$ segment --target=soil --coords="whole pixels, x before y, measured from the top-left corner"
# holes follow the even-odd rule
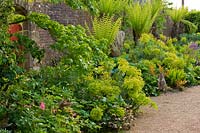
[[[157,97],[152,97],[152,100],[156,102],[158,106],[158,110],[153,109],[149,107],[145,107],[141,109],[143,111],[139,115],[134,122],[134,125],[130,131],[127,131],[127,133],[200,133],[200,86],[195,86],[197,87],[192,87],[185,90],[181,92],[170,92]]]

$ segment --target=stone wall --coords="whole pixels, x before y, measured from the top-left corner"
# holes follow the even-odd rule
[[[25,10],[27,10],[27,12],[37,12],[44,13],[50,16],[51,19],[59,22],[62,24],[66,25],[71,24],[76,25],[80,24],[80,25],[84,26],[86,22],[89,23],[91,18],[89,14],[85,11],[79,10],[74,10],[65,4],[64,3],[56,4],[43,3],[36,0],[36,2],[30,3],[28,4],[24,2],[21,2],[21,0],[15,0],[16,4],[16,5],[20,5],[24,7]],[[30,37],[38,43],[40,47],[45,49],[45,56],[41,63],[41,65],[53,65],[53,64],[57,59],[59,56],[59,54],[54,51],[50,49],[50,45],[54,43],[54,40],[53,40],[48,32],[48,31],[42,29],[36,26],[35,24],[28,22],[28,24],[25,24],[24,27],[28,32],[28,36]],[[31,68],[36,67],[40,64],[33,63],[35,62],[31,59],[33,58],[28,58],[28,68]]]
[[[71,24],[76,25],[80,24],[84,26],[85,22],[89,22],[90,18],[90,17],[87,12],[82,11],[78,10],[74,10],[65,4],[44,4],[37,2],[31,6],[31,11],[39,12],[44,13],[50,16],[52,20],[54,20],[59,22],[62,24],[66,25]],[[53,65],[54,61],[55,63],[56,61],[59,56],[56,52],[50,49],[49,46],[54,42],[50,35],[49,35],[48,31],[46,31],[35,26],[32,26],[34,29],[31,30],[36,32],[35,33],[38,38],[37,40],[41,47],[45,48],[45,53],[46,53],[43,61],[42,64],[49,65]]]

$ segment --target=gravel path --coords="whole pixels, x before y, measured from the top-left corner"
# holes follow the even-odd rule
[[[154,110],[154,109],[148,107],[142,108],[143,112],[143,113],[139,115],[137,119],[134,121],[135,125],[132,130],[131,130],[126,133],[200,133],[200,86],[196,86],[196,87],[189,88],[183,91],[184,92],[170,93],[164,94],[158,97],[153,97],[152,100],[156,102],[158,106],[158,110]]]

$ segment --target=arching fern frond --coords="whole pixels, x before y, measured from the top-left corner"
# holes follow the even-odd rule
[[[187,20],[181,20],[181,22],[185,25],[189,32],[190,33],[195,33],[197,31],[198,27],[193,23]]]
[[[113,17],[103,16],[102,18],[98,19],[99,18],[94,18],[93,22],[92,23],[93,28],[92,31],[92,35],[97,39],[107,39],[108,43],[108,46],[112,44],[114,41],[117,35],[121,25],[121,19],[119,18],[115,21],[114,22]]]
[[[148,33],[150,30],[157,16],[162,8],[162,1],[160,0],[153,0],[151,1],[152,2],[148,1],[142,4],[138,3],[140,2],[136,2],[132,4],[130,4],[127,8],[126,12],[127,14],[127,18],[130,25],[134,33],[134,40],[137,41],[137,40],[141,35],[143,33]]]
[[[182,8],[169,10],[168,13],[171,18],[173,21],[173,22],[177,23],[184,19],[185,15],[188,13],[188,9],[183,7]]]
[[[102,15],[113,16],[113,15],[121,12],[125,7],[128,3],[128,1],[126,0],[100,0],[96,3],[96,7],[98,10],[100,15]]]

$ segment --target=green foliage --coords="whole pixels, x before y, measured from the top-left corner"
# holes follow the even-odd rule
[[[113,17],[104,16],[103,18],[97,19],[99,18],[94,18],[94,19],[92,23],[92,33],[91,33],[95,38],[99,40],[101,39],[105,39],[109,42],[107,42],[108,48],[113,43],[117,35],[121,25],[121,19],[119,18],[115,21],[114,22]]]
[[[138,44],[140,44],[130,51],[130,58],[131,58],[133,62],[137,62],[142,59],[152,60],[154,64],[162,64],[162,61],[166,58],[165,53],[166,52],[175,52],[175,48],[173,46],[169,46],[165,45],[165,44],[162,40],[156,39],[150,34],[143,34],[139,40]]]
[[[17,75],[23,73],[23,69],[18,66],[19,64],[24,62],[24,58],[26,53],[31,53],[33,57],[38,59],[40,61],[43,56],[43,50],[40,50],[36,43],[28,38],[24,36],[20,35],[17,35],[17,36],[19,40],[14,42],[10,41],[9,36],[6,29],[2,29],[1,33],[0,33],[2,37],[0,41],[0,60],[1,58],[0,64],[0,68],[1,68],[0,72],[1,78],[0,83],[1,89],[7,89],[8,85],[18,81]],[[21,50],[19,46],[23,46],[24,47],[23,51]],[[23,44],[22,42],[23,39]]]
[[[103,114],[103,110],[102,109],[97,107],[98,108],[93,108],[90,113],[91,120],[92,119],[96,121],[100,121],[102,118]]]
[[[163,71],[167,79],[167,84],[173,87],[180,88],[188,82],[195,84],[199,84],[200,76],[200,69],[197,62],[199,55],[199,51],[191,48],[187,38],[180,41],[176,39],[168,39],[164,36],[160,39],[156,39],[151,35],[143,34],[139,40],[137,46],[130,45],[129,54],[126,59],[120,58],[113,59],[109,57],[110,46],[113,42],[121,24],[120,18],[113,22],[113,18],[105,17],[99,20],[94,20],[96,25],[93,28],[92,36],[88,36],[83,27],[70,25],[65,26],[55,21],[52,21],[49,16],[42,14],[32,13],[27,16],[28,20],[34,23],[41,28],[49,31],[55,41],[50,47],[62,54],[59,62],[54,67],[46,66],[36,71],[30,71],[24,75],[23,69],[18,66],[19,60],[25,54],[29,52],[36,58],[41,59],[44,51],[38,48],[35,42],[26,37],[16,34],[18,41],[11,41],[8,32],[8,16],[13,13],[10,1],[6,1],[0,9],[3,13],[0,23],[0,104],[0,127],[4,127],[1,124],[3,120],[5,125],[16,125],[13,132],[31,132],[36,133],[41,132],[45,133],[49,132],[62,133],[68,132],[72,133],[85,132],[98,132],[109,127],[121,128],[127,120],[127,116],[131,112],[135,113],[142,105],[150,105],[156,108],[155,104],[145,93],[156,96],[160,93],[157,89],[157,75],[160,73],[158,67],[163,67]],[[137,10],[141,13],[143,9],[145,14],[149,13],[145,19],[142,13],[140,17],[135,11],[139,23],[142,18],[142,26],[148,26],[143,30],[141,26],[139,30],[147,32],[150,28],[160,10],[159,1],[152,1],[156,3],[147,3],[142,5],[136,4]],[[85,4],[89,4],[94,1],[78,0],[76,4],[75,1],[65,1],[77,7],[81,7]],[[25,49],[20,57],[17,53],[22,44]],[[181,43],[188,43],[181,48]],[[59,0],[55,0],[52,2],[60,2]],[[144,32],[138,32],[139,36]],[[150,21],[145,23],[144,20]],[[97,38],[96,34],[100,35]]]
[[[66,88],[61,88],[54,85],[47,85],[51,87],[45,88],[48,86],[43,85],[46,80],[44,82],[40,78],[36,73],[31,73],[31,76],[27,77],[21,77],[22,81],[14,85],[10,86],[7,92],[4,96],[5,100],[1,99],[2,105],[9,107],[8,110],[9,123],[13,123],[17,125],[17,131],[30,132],[36,132],[40,131],[47,132],[60,132],[58,133],[67,132],[78,132],[81,128],[76,124],[80,124],[80,117],[76,117],[73,110],[71,106],[76,106],[76,102],[72,104],[73,100],[71,97],[71,92]],[[43,111],[40,107],[41,102],[44,102],[45,108]],[[66,98],[66,102],[70,103],[68,105],[64,104],[63,98]],[[7,101],[7,104],[8,105],[4,105],[6,102],[3,101]],[[34,76],[38,77],[34,79]]]
[[[10,131],[2,129],[0,129],[0,133],[10,133]]]
[[[133,31],[134,41],[137,41],[143,32],[144,33],[148,33],[150,30],[157,16],[162,8],[162,1],[158,0],[155,0],[151,2],[150,1],[143,3],[145,4],[139,4],[141,3],[137,2],[128,6],[127,9],[126,13],[127,13],[128,22],[130,23],[130,27],[131,27]]]
[[[161,8],[160,11],[157,16],[155,20],[151,29],[151,33],[156,37],[158,37],[160,36],[158,35],[163,33],[163,29],[164,30],[168,27],[164,27],[166,26],[167,18],[168,14],[167,16],[167,11],[169,10],[169,6],[173,3],[171,3],[166,0],[162,0],[162,1],[159,1],[154,4],[157,4],[158,7],[159,5],[159,2],[160,4],[161,5],[163,6],[159,8]],[[161,3],[160,2],[163,2]]]
[[[7,28],[5,27],[3,28],[4,24],[0,29],[0,38],[1,36],[0,43],[0,89],[2,89],[6,87],[6,85],[8,85],[15,81],[17,74],[22,72],[20,68],[17,66],[16,59],[16,55],[14,51],[13,50],[14,45],[13,42],[11,42],[9,38],[9,34],[7,32]]]
[[[15,41],[15,45],[18,46],[23,46],[25,50],[23,51],[21,51],[21,57],[17,57],[20,58],[22,58],[20,59],[24,58],[24,56],[28,53],[30,53],[32,57],[36,59],[40,62],[41,60],[44,56],[44,49],[39,48],[37,43],[29,38],[29,37],[21,35],[22,34],[18,34],[16,35],[18,39],[16,43]]]
[[[158,84],[157,86],[158,76],[160,72],[159,70],[159,66],[163,67],[163,72],[166,79],[167,77],[167,85],[170,87],[179,88],[183,89],[183,86],[190,85],[197,85],[198,83],[197,73],[193,70],[196,68],[196,64],[198,64],[199,56],[199,48],[197,48],[193,49],[191,45],[194,45],[198,47],[198,43],[193,43],[191,44],[189,40],[189,36],[185,37],[185,36],[180,39],[181,40],[166,38],[165,36],[161,35],[160,34],[160,39],[156,39],[152,35],[144,34],[143,34],[139,40],[137,46],[130,45],[129,54],[127,58],[131,63],[142,71],[142,76],[145,82],[145,85],[143,89],[146,94],[155,96],[159,95]],[[196,36],[194,36],[195,40]]]
[[[191,34],[185,33],[180,35],[180,39],[179,43],[182,45],[185,45],[192,42],[197,42],[199,45],[200,33],[193,33]]]
[[[197,32],[200,32],[200,12],[198,11],[191,11],[187,13],[185,17],[185,20],[187,20],[195,24],[198,28]]]
[[[152,104],[152,106],[156,107],[154,103],[148,98],[142,90],[142,89],[144,86],[144,82],[141,76],[141,71],[136,68],[136,67],[127,65],[130,64],[124,59],[119,58],[118,61],[118,68],[114,74],[114,76],[118,82],[119,86],[121,86],[122,96],[125,100],[127,103],[131,104],[133,109],[137,110],[141,105],[146,105],[150,103]]]
[[[125,112],[126,113],[124,108],[122,107],[116,107],[110,110],[110,111],[112,115],[117,115],[117,117],[122,118],[125,116]]]
[[[151,33],[155,36],[157,36],[162,33],[163,33],[163,30],[167,28],[165,26],[166,20],[166,13],[162,13],[161,11],[160,15],[159,13],[155,20],[151,29]]]
[[[105,16],[103,15],[108,16],[113,16],[123,11],[126,6],[127,6],[128,2],[127,0],[98,0],[100,1],[96,2],[96,8],[98,11],[100,16]]]
[[[196,32],[198,28],[195,24],[190,21],[186,20],[181,20],[181,22],[185,25],[186,29],[186,32],[191,33],[195,33]]]
[[[24,22],[23,21],[27,18],[25,16],[18,14],[13,14],[15,13],[11,14],[8,16],[8,22],[9,24],[14,23]]]
[[[158,73],[157,67],[152,61],[146,60],[145,59],[140,61],[136,64],[137,68],[141,69],[142,73],[142,76],[145,82],[145,84],[143,88],[143,92],[144,91],[146,95],[151,96],[158,96],[160,93],[158,89],[157,83],[158,81],[158,75],[157,77]]]
[[[15,132],[53,132],[57,133],[72,132],[96,132],[100,131],[100,128],[112,127],[113,124],[116,124],[115,128],[120,128],[125,121],[124,117],[133,109],[133,113],[138,110],[140,106],[149,104],[155,106],[155,104],[145,94],[142,90],[144,83],[141,76],[140,70],[132,66],[124,59],[119,59],[114,62],[114,60],[108,56],[110,46],[103,37],[98,40],[91,36],[87,36],[84,29],[80,26],[75,26],[71,25],[65,26],[55,21],[50,20],[48,16],[36,13],[32,13],[26,18],[35,23],[40,27],[49,31],[51,35],[55,38],[55,43],[51,45],[51,48],[58,51],[63,55],[57,65],[53,67],[44,67],[36,71],[31,71],[23,75],[17,74],[18,82],[14,82],[8,86],[5,92],[0,93],[0,102],[2,107],[0,109],[0,116],[9,120],[6,125],[12,124],[16,125]],[[18,43],[25,43],[24,47],[33,50],[32,52],[33,56],[40,58],[43,52],[39,52],[37,48],[34,48],[36,44],[28,39],[20,36],[19,37]]]
[[[1,13],[0,28],[0,86],[1,92],[5,91],[8,87],[10,85],[16,82],[18,82],[18,75],[23,73],[23,69],[19,67],[19,64],[23,62],[23,60],[21,61],[25,54],[29,52],[35,57],[39,59],[39,61],[42,57],[42,54],[40,53],[43,53],[36,44],[35,42],[22,35],[13,35],[18,37],[18,40],[12,41],[11,42],[10,36],[11,36],[8,32],[9,18],[8,20],[10,14],[13,14],[14,11],[12,6],[12,2],[8,0],[4,0],[6,1],[0,1],[2,6],[0,7]],[[24,47],[23,52],[21,49],[20,51],[20,46]],[[41,55],[36,55],[39,53]],[[23,42],[20,41],[24,40],[23,41]]]
[[[194,70],[197,70],[198,66],[197,67],[195,66],[189,65],[186,69],[185,67],[186,71],[185,69],[186,73],[186,82],[187,80],[186,84],[189,86],[194,86],[199,84],[198,72]]]
[[[168,11],[169,16],[170,16],[173,21],[173,22],[178,23],[182,20],[183,20],[187,13],[188,13],[188,9],[186,8],[181,8],[177,9],[173,9]]]
[[[170,69],[167,74],[167,80],[169,80],[169,82],[168,82],[170,86],[178,88],[181,88],[186,82],[186,74],[183,69]]]
[[[197,81],[197,84],[200,84],[200,75],[199,77],[200,73],[200,66],[198,66],[194,68],[194,71],[196,75],[195,77]]]
[[[192,86],[190,85],[195,85],[199,84],[198,73],[199,72],[195,71],[198,67],[200,58],[199,39],[199,33],[195,33],[191,34],[182,34],[180,35],[180,39],[176,44],[177,49],[181,52],[184,53],[185,62],[186,64],[185,69],[186,75],[187,85]]]
[[[1,4],[0,11],[0,18],[1,18],[0,22],[0,26],[4,25],[2,24],[7,24],[8,23],[8,19],[9,15],[13,13],[14,12],[13,3],[11,0],[1,0],[0,3]]]
[[[166,52],[165,55],[165,57],[163,61],[163,65],[166,66],[166,67],[171,69],[172,68],[183,69],[185,66],[186,65],[184,59],[180,57],[177,56],[176,53],[174,53]]]
[[[123,11],[125,7],[128,2],[127,0],[46,0],[46,1],[54,3],[64,2],[71,7],[77,9],[82,9],[87,10],[92,14],[96,16],[105,16],[103,15],[109,16],[113,16],[117,14],[118,14]]]
[[[197,26],[193,23],[187,20],[185,20],[185,16],[187,15],[188,11],[188,9],[183,7],[182,8],[176,9],[168,10],[168,15],[170,16],[174,23],[173,28],[171,35],[172,37],[176,37],[179,33],[180,24],[183,23],[185,26],[188,32],[191,33],[196,32],[197,28]]]

